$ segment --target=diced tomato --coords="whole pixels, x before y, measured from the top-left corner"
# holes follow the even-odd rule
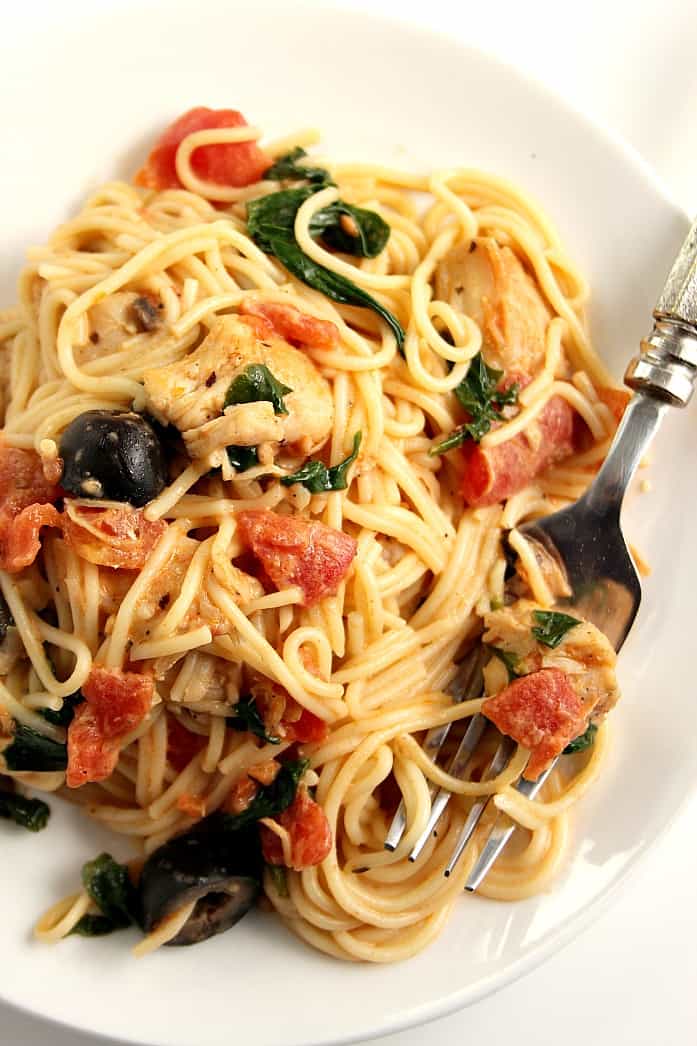
[[[582,701],[571,685],[568,676],[560,669],[546,668],[514,680],[498,694],[485,700],[481,712],[494,723],[502,733],[506,734],[532,752],[523,775],[527,780],[535,780],[556,756],[560,754],[569,742],[585,730],[587,717]]]
[[[167,759],[170,764],[179,774],[208,742],[206,737],[192,732],[185,727],[175,715],[169,715],[167,719]]]
[[[151,677],[94,664],[87,680],[81,689],[85,701],[76,707],[74,718],[69,726],[67,739],[68,761],[66,780],[67,787],[76,788],[87,783],[106,779],[113,773],[125,737],[139,725],[151,707],[155,684]]]
[[[145,563],[151,551],[167,528],[167,524],[163,520],[147,521],[142,511],[126,507],[121,508],[77,505],[66,498],[66,510],[63,515],[63,529],[66,542],[79,556],[95,564],[124,569],[140,569]]]
[[[295,742],[304,743],[320,743],[327,739],[329,730],[326,722],[308,710],[303,708],[298,719],[294,721],[283,720],[281,724],[284,731],[284,739]]]
[[[291,848],[291,868],[298,870],[316,865],[323,861],[331,850],[332,838],[330,826],[322,808],[310,797],[306,789],[300,787],[292,804],[275,819],[289,833]],[[268,864],[280,865],[284,864],[283,849],[279,837],[265,825],[260,826],[263,858]]]
[[[185,792],[178,797],[176,804],[178,810],[195,820],[198,820],[204,817],[206,813],[206,801],[204,797]]]
[[[40,531],[43,526],[61,527],[61,515],[52,504],[32,504],[13,517],[6,511],[0,511],[0,568],[11,573],[16,573],[33,563],[41,547]]]
[[[151,152],[145,165],[139,170],[134,179],[136,184],[145,188],[159,190],[182,187],[176,172],[175,160],[178,146],[188,135],[202,130],[243,127],[248,125],[240,112],[232,110],[214,110],[204,107],[196,107],[183,114],[166,129]],[[191,156],[191,168],[201,179],[224,186],[241,187],[249,185],[260,180],[264,172],[270,165],[270,160],[255,142],[208,144],[195,150]]]
[[[60,526],[60,515],[52,505],[62,494],[61,488],[45,479],[40,456],[31,450],[26,450],[0,445],[0,568],[10,572],[18,572],[33,562],[40,549],[40,530],[42,526]]]
[[[295,346],[329,350],[336,348],[339,343],[339,330],[334,323],[315,318],[290,305],[266,302],[243,301],[240,307],[240,315],[247,317],[260,317],[268,322],[277,334]]]
[[[618,424],[621,420],[625,410],[631,398],[631,393],[625,389],[619,389],[607,386],[602,386],[597,389],[599,399],[609,408]]]
[[[24,509],[34,504],[55,503],[62,495],[61,488],[45,479],[41,458],[34,451],[0,445],[0,510],[16,516]]]
[[[551,398],[530,427],[521,433],[491,448],[484,448],[479,444],[467,440],[463,447],[465,467],[462,490],[466,502],[473,507],[492,505],[517,493],[548,467],[574,451],[575,412],[563,397],[556,396]]]
[[[296,517],[282,516],[267,509],[240,511],[236,516],[240,536],[260,561],[268,576],[278,589],[296,585],[303,591],[303,605],[312,606],[325,596],[335,593],[339,584],[348,571],[357,549],[356,540],[342,532],[316,521]]]
[[[238,779],[232,787],[225,800],[222,808],[227,812],[234,814],[239,814],[246,811],[259,790],[259,784],[245,773]]]

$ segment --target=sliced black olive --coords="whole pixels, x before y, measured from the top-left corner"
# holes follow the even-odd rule
[[[12,614],[1,592],[0,593],[0,644],[4,641],[6,635],[9,628],[15,624]]]
[[[167,842],[152,854],[143,866],[139,886],[142,909],[142,924],[146,932],[151,932],[165,918],[192,901],[197,901],[192,914],[177,935],[167,943],[174,946],[195,944],[229,929],[244,916],[255,903],[261,888],[261,859],[259,835],[256,823],[235,831],[224,830],[225,816],[214,812],[188,832]]]
[[[166,468],[161,444],[152,426],[139,414],[128,411],[91,410],[81,414],[72,421],[61,436],[59,453],[65,464],[61,484],[66,491],[77,496],[129,502],[136,506],[145,505],[161,492],[167,481]]]

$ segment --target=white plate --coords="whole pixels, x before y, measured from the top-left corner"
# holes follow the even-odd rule
[[[67,5],[14,5],[6,11],[0,65],[13,98],[3,111],[4,162],[0,168],[0,213],[4,244],[2,300],[10,303],[23,248],[42,239],[98,181],[132,171],[161,125],[193,104],[238,107],[274,135],[307,124],[324,128],[326,149],[336,156],[414,166],[474,165],[510,176],[540,198],[593,284],[593,337],[618,374],[648,325],[652,305],[687,223],[634,154],[513,71],[449,41],[391,22],[290,3],[244,10],[210,0],[187,5],[122,1],[101,6],[81,1]],[[212,1046],[249,1041],[268,1046],[309,1046],[382,1034],[444,1014],[502,986],[550,955],[591,920],[697,782],[693,740],[697,719],[693,692],[693,596],[697,580],[690,514],[697,504],[696,412],[669,417],[656,449],[652,493],[636,497],[627,516],[632,535],[654,564],[639,620],[621,658],[624,700],[613,717],[616,744],[601,781],[584,802],[575,823],[574,856],[550,894],[511,906],[465,896],[442,938],[423,955],[394,967],[354,966],[327,959],[289,937],[272,915],[252,915],[231,932],[193,949],[165,950],[137,963],[129,955],[129,932],[93,942],[73,938],[53,948],[33,943],[29,930],[36,913],[75,884],[81,863],[106,845],[125,857],[124,847],[56,803],[50,828],[37,838],[1,825],[0,910],[3,947],[2,998],[37,1014],[133,1042],[171,1046]]]

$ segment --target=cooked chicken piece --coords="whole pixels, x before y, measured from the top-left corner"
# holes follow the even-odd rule
[[[435,272],[435,296],[471,318],[480,326],[483,338],[483,355],[488,365],[503,371],[531,377],[541,368],[545,353],[545,332],[550,319],[550,313],[539,291],[515,254],[509,247],[500,247],[492,237],[478,237],[471,242],[454,247],[439,263]]]
[[[108,296],[92,307],[89,314],[90,326],[89,342],[81,351],[81,357],[83,361],[120,350],[125,340],[136,334],[155,330],[161,323],[156,302],[148,296],[122,291]]]
[[[303,440],[303,452],[310,453],[321,446],[329,436],[333,420],[333,404],[330,386],[307,356],[280,337],[272,334],[260,339],[251,326],[236,316],[218,317],[203,343],[194,352],[175,364],[145,372],[144,383],[149,408],[160,421],[173,423],[182,433],[188,450],[193,458],[203,457],[230,444],[253,446],[270,441],[291,444]],[[287,414],[275,414],[271,403],[265,402],[229,406],[223,413],[223,405],[230,384],[252,364],[264,364],[276,380],[293,390],[282,397]]]
[[[547,668],[559,669],[564,672],[583,705],[585,713],[595,720],[606,714],[616,703],[620,696],[615,675],[616,653],[605,636],[591,622],[583,621],[568,630],[557,647],[553,649],[539,642],[531,630],[539,625],[533,616],[534,612],[544,610],[531,600],[520,600],[510,606],[485,615],[486,630],[483,641],[510,656],[518,674],[525,675]],[[487,692],[493,693],[500,688],[500,661],[493,659],[491,668],[486,670]]]

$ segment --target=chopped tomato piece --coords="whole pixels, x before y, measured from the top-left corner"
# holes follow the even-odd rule
[[[303,605],[312,606],[325,596],[335,593],[339,584],[348,571],[357,549],[355,540],[342,532],[313,520],[279,515],[269,509],[241,511],[236,517],[241,538],[258,558],[268,576],[278,589],[296,585],[303,591]]]
[[[320,743],[327,739],[329,730],[326,722],[308,710],[303,708],[296,721],[288,721],[284,718],[281,724],[285,740],[303,743]]]
[[[177,809],[192,819],[198,820],[204,817],[206,813],[206,801],[204,797],[186,792],[179,796],[176,803]]]
[[[465,470],[462,489],[465,500],[471,506],[476,507],[492,505],[518,492],[548,467],[572,453],[574,449],[575,413],[569,404],[562,397],[556,396],[551,398],[532,424],[521,433],[493,447],[484,448],[479,444],[469,441],[464,444]]]
[[[240,314],[246,317],[259,317],[267,321],[276,333],[294,346],[331,350],[339,345],[339,330],[334,323],[315,318],[290,305],[266,302],[243,301],[240,307]]]
[[[167,759],[170,764],[177,772],[181,772],[207,743],[207,737],[192,732],[185,727],[175,715],[169,715],[167,721]]]
[[[257,794],[260,785],[245,773],[235,783],[232,787],[223,805],[223,809],[227,812],[234,814],[238,814],[246,811]]]
[[[16,573],[33,563],[41,547],[40,531],[43,526],[61,527],[61,516],[54,506],[49,504],[32,504],[14,517],[5,510],[0,511],[0,568],[11,573]]]
[[[482,713],[493,722],[501,732],[509,736],[532,753],[522,777],[535,781],[553,759],[560,754],[569,742],[585,730],[587,717],[583,703],[572,686],[566,673],[557,668],[546,668],[514,680],[503,691],[483,701]]]
[[[145,563],[149,554],[167,528],[167,524],[163,520],[147,521],[142,511],[126,507],[121,508],[78,505],[66,498],[66,509],[63,516],[64,535],[68,544],[79,556],[95,564],[124,569],[140,569]]]
[[[291,867],[296,870],[316,865],[323,861],[331,850],[332,838],[330,826],[322,808],[310,797],[306,789],[300,787],[292,804],[275,819],[289,833],[291,849]],[[283,849],[280,838],[268,827],[261,825],[260,829],[264,861],[270,864],[279,865],[284,864]]]
[[[141,723],[151,706],[155,683],[151,677],[94,664],[87,680],[81,689],[84,701],[76,707],[74,718],[69,726],[67,739],[68,761],[66,780],[68,787],[77,788],[89,782],[104,780],[111,775],[118,761],[119,753],[125,737]]]
[[[248,124],[240,112],[232,110],[214,110],[204,107],[196,107],[183,114],[166,129],[151,152],[145,165],[137,173],[134,180],[136,184],[145,188],[159,190],[182,187],[177,175],[175,162],[178,146],[188,135],[202,130],[243,127]],[[195,174],[203,180],[225,186],[240,187],[249,185],[260,180],[264,172],[270,165],[270,160],[256,142],[246,142],[205,145],[195,150],[191,156],[191,166]]]
[[[631,393],[625,389],[619,389],[607,386],[603,386],[597,389],[599,399],[608,407],[614,416],[618,424],[621,420],[625,410],[631,398]]]
[[[34,451],[0,445],[0,509],[15,517],[24,509],[35,504],[55,503],[63,493],[57,485],[45,479],[41,458]]]
[[[33,562],[41,547],[39,537],[41,526],[60,526],[60,515],[52,505],[63,494],[59,487],[45,478],[40,457],[33,451],[0,445],[0,568],[10,572],[18,572]]]

